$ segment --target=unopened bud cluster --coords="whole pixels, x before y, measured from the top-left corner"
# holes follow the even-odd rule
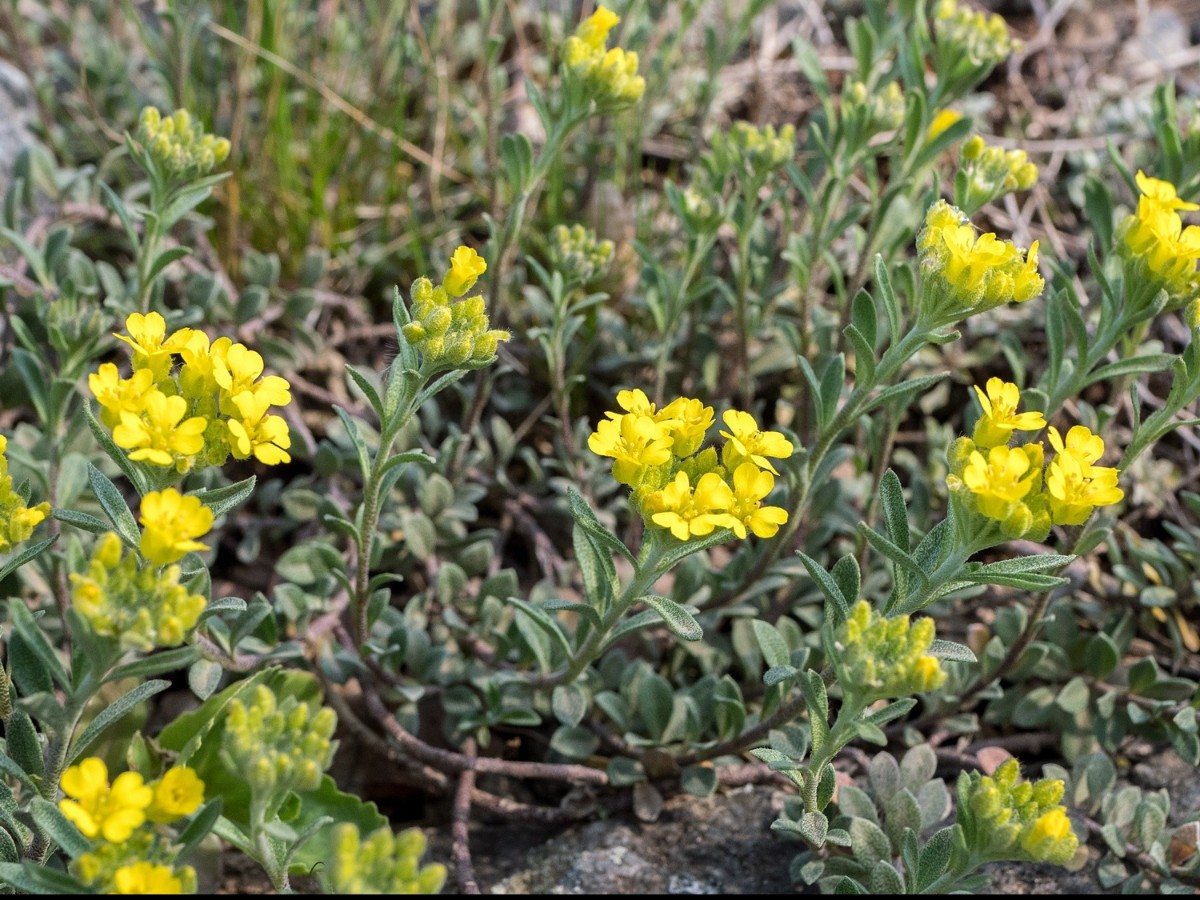
[[[440,284],[435,286],[428,278],[418,278],[411,287],[411,321],[402,328],[403,337],[424,356],[427,364],[434,368],[456,367],[485,364],[495,356],[499,342],[510,338],[508,331],[490,329],[483,297],[478,295],[461,299],[487,267],[486,263],[472,248],[458,247],[451,260],[451,267]]]
[[[711,156],[714,163],[709,167],[717,170],[715,174],[732,172],[741,169],[748,170],[753,176],[764,177],[781,168],[794,158],[796,150],[796,137],[794,125],[787,124],[777,129],[772,125],[756,126],[744,121],[735,122],[728,132],[716,134],[713,138]]]
[[[230,151],[230,143],[228,139],[204,132],[203,128],[186,109],[179,109],[165,118],[158,109],[148,106],[141,112],[136,138],[165,172],[176,178],[188,178],[206,174],[226,160]]]
[[[334,850],[327,873],[322,875],[325,888],[337,894],[434,894],[440,891],[446,879],[446,868],[439,864],[419,865],[426,848],[426,840],[420,829],[409,829],[394,836],[388,827],[378,829],[363,840],[357,827],[346,822],[336,827],[333,839]]]
[[[1007,25],[1000,15],[981,12],[960,4],[955,0],[938,0],[933,10],[934,34],[939,45],[954,54],[965,57],[972,65],[989,68],[1004,60],[1010,53],[1020,49],[1023,42],[1010,38]]]
[[[238,697],[230,701],[226,727],[228,750],[238,770],[244,774],[256,794],[263,798],[280,799],[288,791],[303,792],[315,790],[319,785],[323,774],[331,762],[335,747],[331,739],[336,725],[336,716],[332,709],[323,707],[314,712],[308,704],[289,696],[280,703],[269,688],[258,684],[248,705]]]
[[[579,224],[569,227],[560,223],[550,232],[550,256],[554,266],[566,278],[579,284],[585,284],[606,274],[614,256],[614,246],[611,240],[597,238],[595,232]]]
[[[963,146],[960,157],[960,169],[956,176],[955,191],[956,203],[963,209],[976,210],[988,203],[1010,193],[1031,189],[1037,182],[1038,170],[1023,150],[1006,150],[988,145],[977,135],[969,139]]]
[[[926,617],[911,623],[908,616],[883,617],[865,600],[859,600],[847,620],[834,632],[838,653],[834,658],[840,683],[866,702],[887,698],[900,697],[937,690],[947,677],[938,659],[927,653],[936,634],[933,619]]]
[[[156,566],[140,564],[136,553],[125,552],[120,538],[112,531],[100,536],[86,573],[71,573],[72,601],[75,608],[87,621],[96,634],[116,638],[122,648],[149,652],[157,648],[178,646],[196,624],[207,603],[202,595],[190,593],[180,582],[181,572],[179,565]]]
[[[904,94],[899,81],[891,81],[881,88],[871,89],[862,81],[856,79],[847,82],[843,92],[842,118],[850,132],[851,143],[868,140],[874,135],[896,129],[903,123],[906,110]]]
[[[1045,779],[1032,783],[1021,779],[1019,763],[1011,758],[998,768],[992,777],[976,773],[962,773],[958,783],[958,817],[968,848],[984,860],[1017,860],[1066,864],[1076,855],[1079,843],[1061,802],[1064,792],[1064,783],[1057,779]]]

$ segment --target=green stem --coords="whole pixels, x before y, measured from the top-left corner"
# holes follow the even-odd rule
[[[359,525],[352,610],[355,643],[361,648],[369,636],[369,603],[370,561],[382,506],[381,487],[387,461],[396,438],[415,411],[411,408],[415,397],[415,386],[406,389],[392,421],[383,425],[378,449],[372,461],[363,489],[362,513]],[[400,371],[394,371],[391,377],[398,378],[404,377]]]
[[[664,573],[660,568],[664,547],[653,536],[649,536],[643,546],[634,575],[620,595],[602,616],[600,627],[592,630],[570,664],[566,668],[535,681],[535,687],[545,689],[572,682],[603,652],[607,636],[632,605],[644,595]]]

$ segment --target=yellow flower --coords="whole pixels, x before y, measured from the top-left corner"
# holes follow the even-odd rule
[[[149,369],[137,369],[129,379],[121,379],[117,366],[112,363],[104,363],[88,377],[89,388],[102,408],[101,420],[111,428],[120,421],[120,413],[125,412],[136,415],[144,409],[147,395],[156,388],[154,372]]]
[[[240,417],[230,417],[227,424],[231,439],[231,451],[236,458],[245,459],[252,455],[262,463],[268,465],[290,462],[291,458],[287,451],[291,444],[289,431],[286,421],[280,416],[265,414],[270,404],[266,398],[247,390],[231,398]]]
[[[1125,219],[1119,231],[1119,248],[1128,263],[1138,266],[1126,276],[1133,282],[1145,279],[1154,293],[1165,288],[1178,306],[1194,298],[1200,289],[1197,279],[1196,264],[1200,257],[1200,227],[1193,225],[1184,227],[1178,211],[1192,211],[1200,208],[1197,204],[1184,201],[1178,197],[1175,186],[1169,182],[1149,177],[1139,170],[1136,183],[1141,191],[1136,214]]]
[[[698,450],[714,420],[714,408],[705,405],[698,399],[680,397],[665,406],[655,418],[665,426],[671,434],[673,442],[673,452],[676,457],[683,458],[689,456]],[[622,401],[619,394],[618,402]]]
[[[133,313],[126,320],[126,330],[130,336],[113,334],[120,340],[128,344],[132,349],[134,371],[147,368],[154,372],[154,381],[160,381],[168,375],[173,364],[172,355],[190,336],[192,329],[184,328],[167,337],[165,320],[158,312],[151,312],[147,314]]]
[[[775,476],[780,474],[765,457],[785,459],[791,456],[795,448],[781,433],[772,431],[760,431],[754,417],[748,413],[736,410],[727,410],[722,417],[729,430],[719,433],[728,440],[722,451],[722,459],[727,469],[734,470],[746,459]]]
[[[596,431],[588,439],[588,448],[598,455],[614,458],[613,474],[617,481],[634,487],[646,467],[663,465],[672,459],[673,439],[665,427],[648,416],[638,415],[632,413],[598,422]]]
[[[96,757],[91,757],[74,766],[69,767],[63,775],[60,784],[68,799],[59,800],[59,809],[88,839],[100,836],[109,843],[123,843],[145,820],[145,810],[153,800],[153,791],[143,784],[142,776],[134,772],[124,772],[109,787],[106,763]]]
[[[1038,247],[1037,242],[1026,252],[990,233],[978,235],[968,219],[944,200],[939,200],[928,211],[924,227],[918,237],[922,271],[927,277],[923,281],[920,301],[924,318],[932,325],[946,324],[1011,301],[1026,302],[1039,294],[1045,283],[1038,273]]]
[[[443,285],[450,297],[460,297],[472,288],[477,278],[487,270],[487,263],[474,249],[464,246],[459,246],[451,257],[449,271],[443,279]]]
[[[152,864],[142,860],[116,869],[114,878],[117,894],[183,894],[183,884],[170,867],[158,864]]]
[[[1145,175],[1143,171],[1139,170],[1135,178],[1138,188],[1146,198],[1161,206],[1173,210],[1193,211],[1200,210],[1200,204],[1184,201],[1178,197],[1176,187],[1170,182]]]
[[[669,530],[679,541],[685,541],[694,536],[706,536],[718,528],[733,528],[736,520],[726,512],[733,502],[732,489],[715,473],[707,473],[701,476],[693,491],[686,473],[681,471],[676,473],[674,481],[648,496],[645,505],[653,523]]]
[[[146,814],[154,822],[167,823],[192,814],[200,807],[204,800],[205,785],[193,769],[186,766],[173,766],[152,786],[154,793],[153,801]]]
[[[1021,394],[1016,384],[1003,381],[995,376],[986,382],[986,393],[976,385],[974,389],[984,412],[976,424],[973,439],[978,446],[985,449],[1008,443],[1013,431],[1037,431],[1047,426],[1041,412],[1016,413]]]
[[[986,457],[978,451],[972,451],[962,475],[962,481],[975,496],[981,513],[991,519],[1002,522],[1012,513],[1014,508],[1032,489],[1033,479],[1025,476],[1030,473],[1031,466],[1029,458],[1021,448],[1012,449],[1005,446],[998,446],[991,449]]]
[[[609,31],[620,19],[604,7],[599,7],[593,15],[580,24],[575,34],[567,38],[561,55],[567,72],[585,86],[590,97],[601,110],[614,111],[637,102],[644,93],[645,83],[643,78],[637,74],[638,58],[636,53],[619,48],[605,49]]]
[[[1060,451],[1048,467],[1046,475],[1046,487],[1052,518],[1056,525],[1080,525],[1089,517],[1094,507],[1112,505],[1123,499],[1125,493],[1117,485],[1118,473],[1115,468],[1091,466],[1072,453]]]
[[[747,538],[747,529],[760,538],[774,537],[781,525],[787,522],[788,513],[780,507],[763,507],[761,503],[774,487],[774,478],[770,472],[761,470],[751,462],[743,462],[733,472],[733,501],[728,511],[734,523],[730,525],[739,539]]]
[[[609,31],[620,22],[620,17],[602,5],[596,9],[592,15],[578,26],[576,34],[586,45],[596,50],[603,50],[607,41]]]
[[[206,418],[197,416],[184,420],[188,405],[184,398],[176,395],[168,396],[157,390],[152,390],[144,396],[144,409],[141,414],[125,411],[120,412],[120,422],[113,430],[113,441],[121,448],[134,451],[128,457],[135,461],[145,461],[164,467],[174,465],[181,473],[191,467],[192,457],[202,452],[204,445],[204,432],[208,424]]]
[[[962,114],[958,112],[947,108],[939,111],[934,117],[928,129],[926,137],[926,141],[931,143],[950,127],[963,118]]]
[[[168,488],[161,492],[149,492],[142,498],[140,523],[143,527],[140,549],[143,555],[153,563],[160,566],[175,562],[189,552],[206,549],[208,546],[194,540],[210,531],[213,520],[212,510],[205,506],[194,496],[183,496],[174,488]]]
[[[1105,452],[1105,446],[1102,438],[1092,433],[1086,426],[1075,425],[1067,433],[1065,442],[1056,428],[1050,427],[1048,431],[1049,440],[1057,454],[1070,454],[1078,461],[1086,474],[1091,471],[1092,464],[1100,460]]]
[[[212,362],[214,379],[223,392],[223,400],[231,400],[246,390],[263,396],[268,405],[287,405],[291,401],[290,386],[286,380],[279,376],[269,376],[258,382],[264,368],[264,363],[261,355],[239,343],[222,344],[228,339],[219,339],[213,346]]]
[[[25,498],[13,488],[12,478],[8,473],[8,462],[5,455],[7,448],[7,438],[0,434],[0,553],[7,553],[16,545],[30,538],[34,529],[51,513],[51,506],[45,502],[27,508]]]

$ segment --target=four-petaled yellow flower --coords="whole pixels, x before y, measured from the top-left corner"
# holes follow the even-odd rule
[[[1029,494],[1033,486],[1030,459],[1022,449],[1000,446],[991,448],[986,457],[978,451],[972,451],[961,479],[975,496],[981,513],[991,519],[1002,522],[1012,513],[1017,503]]]
[[[194,540],[210,531],[213,520],[212,510],[202,504],[198,497],[181,495],[175,488],[168,488],[161,492],[149,492],[142,498],[140,523],[143,527],[140,548],[143,555],[154,564],[161,566],[180,560],[188,552],[207,549],[207,545]]]
[[[1060,452],[1049,464],[1046,474],[1046,489],[1053,521],[1060,525],[1078,525],[1086,521],[1094,507],[1115,504],[1124,498],[1124,491],[1117,486],[1118,473],[1115,468],[1091,466],[1070,452]]]
[[[289,462],[291,458],[287,450],[291,445],[289,429],[284,419],[279,416],[265,414],[271,405],[270,398],[246,390],[234,396],[233,403],[238,413],[237,417],[231,416],[226,424],[231,438],[230,442],[232,455],[239,459],[245,459],[252,455],[261,462],[268,465]]]
[[[667,529],[681,542],[693,537],[709,535],[718,528],[733,528],[736,520],[726,512],[733,503],[733,492],[720,476],[711,472],[702,475],[693,489],[685,472],[679,471],[673,481],[647,498],[646,507],[654,524]]]
[[[118,868],[114,875],[116,894],[180,894],[184,893],[182,881],[169,866],[158,864],[153,864],[143,860]]]
[[[161,778],[151,786],[154,792],[153,800],[146,813],[153,822],[168,823],[195,812],[203,802],[205,786],[194,770],[186,766],[173,766],[165,772]]]
[[[744,461],[749,460],[759,467],[777,476],[778,472],[766,457],[787,458],[793,454],[793,445],[781,433],[773,431],[760,431],[754,417],[748,413],[736,410],[727,410],[722,418],[729,430],[719,432],[727,441],[722,452],[722,460],[728,469],[734,470]]]
[[[33,531],[51,512],[51,506],[45,502],[29,507],[26,503],[26,497],[13,487],[12,477],[8,471],[8,461],[6,455],[8,443],[5,435],[0,435],[0,553],[7,553],[16,545],[29,539]]]
[[[185,419],[188,407],[187,399],[177,395],[168,396],[157,390],[152,390],[143,397],[143,410],[141,414],[122,410],[119,414],[120,423],[113,428],[113,441],[121,448],[134,451],[128,455],[131,460],[148,462],[164,467],[174,465],[184,471],[191,466],[191,459],[204,448],[204,431],[208,424],[204,417],[196,416]]]
[[[644,79],[637,74],[638,56],[635,52],[616,47],[605,50],[609,32],[621,19],[601,5],[564,43],[562,57],[566,74],[575,79],[586,88],[588,97],[603,111],[614,111],[636,103],[642,97],[645,87]]]
[[[974,389],[984,412],[976,424],[973,439],[980,448],[990,448],[1007,443],[1014,431],[1037,431],[1047,426],[1041,412],[1016,413],[1020,400],[1020,393],[1016,384],[1003,381],[995,376],[986,382],[986,393],[976,385]]]
[[[714,421],[714,409],[697,399],[680,397],[665,406],[657,416],[657,420],[663,423],[671,434],[673,442],[672,450],[676,457],[683,458],[692,455],[700,448],[709,429]]]
[[[788,518],[787,512],[780,507],[762,506],[762,502],[773,490],[774,478],[769,471],[761,470],[751,462],[743,462],[733,471],[733,502],[729,510],[732,522],[729,526],[740,539],[745,539],[748,530],[760,538],[773,537]]]
[[[142,776],[134,772],[121,773],[109,786],[107,768],[102,759],[92,757],[68,768],[61,778],[60,786],[67,797],[59,801],[60,811],[88,838],[100,837],[111,843],[123,843],[146,819],[145,811],[153,799],[153,790],[144,784]]]
[[[1131,283],[1146,282],[1150,290],[1136,293],[1149,300],[1158,290],[1165,289],[1171,297],[1173,307],[1181,306],[1200,294],[1196,265],[1200,257],[1200,226],[1192,225],[1185,227],[1178,212],[1200,210],[1200,205],[1182,200],[1171,182],[1149,177],[1139,170],[1136,180],[1141,193],[1136,213],[1123,221],[1120,228],[1118,246],[1127,263],[1126,277]]]
[[[474,284],[478,277],[485,273],[487,269],[487,263],[474,249],[464,246],[459,246],[455,251],[450,260],[450,269],[443,280],[443,285],[450,296],[455,298],[463,296]]]
[[[589,437],[588,446],[597,455],[611,457],[615,460],[613,467],[613,476],[619,482],[633,487],[646,467],[658,466],[668,463],[672,458],[673,439],[664,426],[648,416],[629,413],[614,419],[606,419],[598,423],[596,432]]]

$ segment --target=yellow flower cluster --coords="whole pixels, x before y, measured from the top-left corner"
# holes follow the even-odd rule
[[[1144,281],[1154,293],[1165,289],[1171,297],[1172,307],[1178,307],[1200,295],[1200,280],[1197,276],[1196,262],[1200,257],[1200,225],[1184,226],[1179,212],[1200,210],[1200,205],[1184,201],[1178,197],[1175,186],[1169,182],[1147,176],[1140,170],[1135,178],[1141,192],[1136,213],[1123,221],[1118,231],[1118,248],[1127,263],[1127,277],[1133,286]]]
[[[1029,160],[1024,150],[1007,150],[989,146],[976,134],[963,145],[960,156],[960,169],[956,176],[955,191],[957,202],[965,209],[976,210],[984,205],[1005,195],[1020,190],[1028,190],[1036,184],[1038,176],[1037,166]]]
[[[579,25],[574,35],[567,38],[562,51],[564,75],[582,84],[588,98],[594,101],[600,111],[612,111],[633,105],[641,99],[645,89],[644,78],[637,74],[638,58],[636,52],[617,47],[606,49],[609,31],[620,21],[620,17],[605,7],[600,5],[593,14]]]
[[[197,811],[204,800],[204,782],[187,766],[172,766],[157,780],[148,784],[138,772],[122,772],[110,785],[106,763],[98,757],[90,757],[67,769],[59,782],[65,797],[59,801],[59,810],[90,840],[99,842],[71,863],[71,874],[98,892],[125,894],[195,892],[195,873],[190,867],[172,868],[171,842],[146,823],[170,824]]]
[[[634,488],[633,502],[648,523],[667,530],[679,541],[708,535],[718,529],[731,529],[739,539],[752,533],[759,537],[772,537],[789,517],[783,508],[761,505],[774,488],[774,478],[779,474],[768,458],[785,459],[793,454],[793,445],[779,432],[761,431],[751,414],[731,409],[722,416],[728,430],[719,432],[726,440],[719,458],[714,448],[700,449],[714,420],[714,410],[698,400],[680,397],[658,410],[641,389],[618,393],[617,402],[624,413],[608,412],[588,441],[589,448],[597,455],[614,458],[613,478]]]
[[[328,891],[339,894],[437,894],[441,889],[446,879],[446,868],[441,864],[419,865],[426,848],[426,839],[420,830],[413,828],[394,835],[388,827],[381,827],[363,841],[357,827],[346,822],[336,826],[333,839],[334,850],[327,873],[322,872],[322,879]]]
[[[771,125],[757,126],[745,121],[735,122],[728,132],[715,134],[712,141],[712,152],[718,168],[725,172],[744,166],[757,176],[764,176],[782,167],[794,158],[796,150],[796,136],[794,124],[787,124],[778,129]]]
[[[933,10],[934,30],[937,41],[955,55],[963,56],[976,66],[990,67],[1004,60],[1010,53],[1020,49],[1022,41],[1010,38],[1007,25],[1000,15],[983,13],[960,5],[956,0],[938,0]]]
[[[510,335],[507,331],[490,329],[482,295],[459,299],[473,287],[478,277],[486,271],[487,263],[473,249],[460,245],[452,256],[450,268],[439,285],[434,286],[428,278],[418,278],[411,287],[412,320],[402,328],[404,339],[422,353],[427,363],[435,368],[486,364],[495,356],[499,342],[508,340]]]
[[[1013,447],[1007,446],[1015,431],[1037,431],[1047,426],[1041,412],[1016,412],[1021,397],[1017,386],[994,377],[987,382],[986,392],[975,386],[983,411],[971,438],[959,438],[950,451],[951,474],[946,479],[952,495],[965,499],[971,509],[1001,524],[1002,532],[1009,537],[1045,535],[1051,525],[1081,525],[1096,506],[1112,505],[1125,496],[1117,484],[1117,469],[1093,465],[1105,454],[1104,441],[1084,426],[1072,426],[1064,439],[1053,426],[1047,432],[1055,455],[1043,472],[1045,450],[1040,442]]]
[[[127,335],[114,335],[131,347],[133,374],[121,379],[117,365],[107,362],[88,378],[89,387],[102,408],[101,419],[112,430],[113,442],[129,452],[130,459],[186,473],[196,465],[220,466],[231,454],[238,459],[254,458],[267,465],[289,462],[290,434],[284,418],[269,413],[270,408],[291,403],[290,384],[280,376],[262,376],[265,362],[257,352],[223,337],[211,342],[206,333],[186,327],[167,336],[165,320],[157,313],[130,315],[126,321]],[[176,370],[175,357],[182,363]]]
[[[137,140],[166,172],[175,177],[184,178],[207,174],[228,157],[231,147],[228,139],[205,133],[199,122],[194,121],[187,109],[180,109],[164,118],[158,109],[148,106],[142,110],[136,135]]]
[[[11,475],[8,470],[7,449],[7,438],[0,434],[0,553],[8,553],[16,545],[29,539],[33,531],[51,512],[50,504],[44,502],[31,507],[26,505],[27,499],[14,489]]]
[[[959,823],[963,825],[968,847],[988,859],[1005,860],[1020,859],[1035,862],[1047,862],[1064,865],[1074,857],[1079,845],[1061,801],[1064,791],[1063,781],[1056,779],[1043,779],[1035,783],[1021,780],[1019,763],[1013,758],[1000,765],[993,776],[983,776],[978,773],[962,773],[957,788],[959,799]]]
[[[325,706],[314,713],[308,704],[290,696],[279,702],[269,688],[258,684],[248,705],[239,698],[230,700],[226,726],[229,753],[240,771],[260,797],[265,799],[291,791],[302,792],[314,790],[319,786],[323,773],[330,763],[336,746],[331,740],[336,724],[336,714]]]
[[[179,566],[139,566],[135,553],[124,554],[121,540],[114,532],[107,532],[98,541],[86,574],[71,573],[73,605],[88,622],[96,634],[117,638],[123,648],[149,652],[158,647],[173,647],[182,643],[206,606],[205,597],[191,593],[180,583],[181,571]]]
[[[841,684],[865,701],[899,697],[936,690],[944,683],[946,676],[938,659],[927,653],[935,636],[934,621],[926,616],[912,623],[907,615],[886,618],[874,611],[866,600],[859,600],[845,622],[837,629],[835,637],[838,653],[834,661]]]
[[[963,318],[1012,302],[1025,302],[1039,295],[1045,284],[1038,272],[1038,241],[1025,251],[991,233],[979,235],[966,216],[943,200],[938,200],[929,210],[917,241],[923,280],[921,300],[923,321],[931,327],[953,323]]]

